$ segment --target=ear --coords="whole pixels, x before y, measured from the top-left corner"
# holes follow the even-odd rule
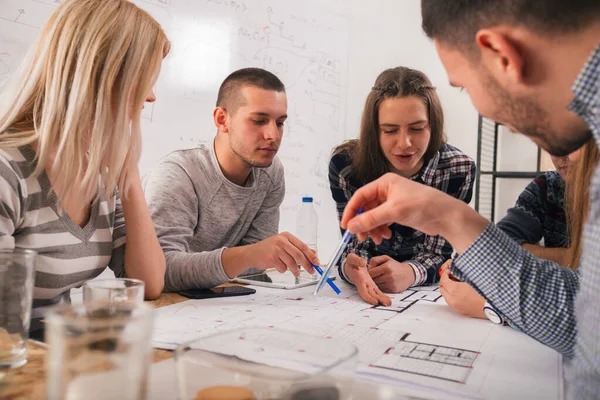
[[[216,107],[213,112],[213,118],[215,125],[218,129],[218,131],[224,133],[228,133],[228,115],[227,110],[221,107]]]
[[[476,44],[479,48],[481,53],[481,61],[498,81],[508,84],[522,84],[525,78],[524,74],[525,70],[524,66],[525,62],[525,58],[522,49],[518,44],[518,42],[505,32],[502,32],[498,29],[491,28],[478,31],[476,35]]]

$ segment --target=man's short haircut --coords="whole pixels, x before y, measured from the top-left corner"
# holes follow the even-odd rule
[[[239,107],[244,104],[245,100],[241,91],[243,87],[251,86],[266,90],[271,90],[279,92],[285,92],[285,86],[277,76],[270,72],[260,68],[244,68],[233,72],[224,80],[219,89],[216,105],[225,109],[232,114],[236,112]]]
[[[500,25],[512,25],[525,27],[541,34],[562,34],[575,32],[588,26],[591,22],[596,21],[600,18],[600,0],[421,0],[422,26],[427,36],[453,48],[469,53],[475,52],[475,35],[480,29]]]

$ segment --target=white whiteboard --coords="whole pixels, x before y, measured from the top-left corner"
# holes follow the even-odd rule
[[[245,66],[261,67],[275,73],[287,87],[289,116],[279,154],[285,167],[286,195],[281,211],[280,230],[295,231],[297,210],[303,195],[313,196],[319,217],[319,251],[322,258],[328,258],[339,237],[337,218],[328,183],[328,159],[332,148],[342,142],[345,136],[349,25],[347,18],[321,9],[319,4],[285,0],[133,0],[137,4],[151,13],[161,24],[172,42],[172,50],[165,62],[155,89],[157,101],[143,109],[143,149],[140,167],[142,173],[146,173],[165,155],[177,149],[193,147],[200,143],[211,143],[216,131],[211,117],[219,85],[230,72]],[[0,0],[0,84],[15,69],[42,26],[61,0]]]

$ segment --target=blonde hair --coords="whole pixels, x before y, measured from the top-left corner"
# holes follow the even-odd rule
[[[570,246],[567,252],[567,266],[572,269],[578,269],[583,248],[583,235],[585,223],[588,216],[590,205],[590,192],[589,190],[594,171],[600,159],[600,153],[593,137],[585,144],[581,154],[573,166],[569,166],[565,193],[567,222],[570,239]]]
[[[159,23],[146,12],[127,0],[67,0],[59,6],[47,22],[13,78],[5,88],[0,105],[0,147],[19,147],[35,143],[37,164],[33,175],[40,175],[54,156],[54,163],[51,169],[55,180],[52,185],[60,202],[73,195],[83,207],[101,196],[111,197],[118,185],[126,195],[130,182],[127,172],[137,167],[141,152],[140,116],[145,100],[159,74],[162,61],[170,49],[170,44]]]

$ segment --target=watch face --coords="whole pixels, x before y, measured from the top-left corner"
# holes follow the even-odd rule
[[[502,319],[498,313],[490,307],[484,307],[484,312],[487,318],[491,321],[496,324],[502,324]]]

